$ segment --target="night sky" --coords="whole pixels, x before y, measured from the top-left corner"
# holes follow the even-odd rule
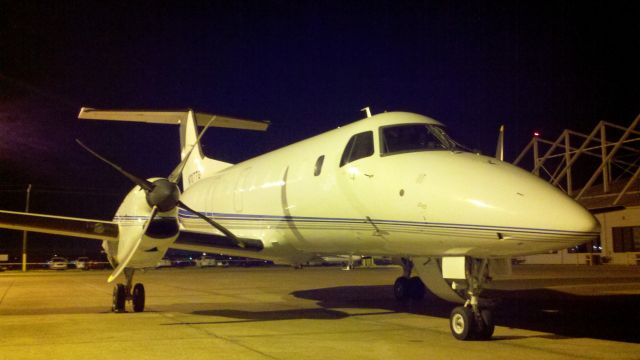
[[[172,2],[14,1],[0,1],[0,191],[2,207],[22,207],[20,189],[34,183],[36,211],[86,216],[112,214],[131,184],[82,150],[73,139],[78,138],[105,156],[142,177],[167,176],[179,160],[177,128],[170,126],[97,122],[76,120],[80,107],[139,109],[194,109],[207,112],[273,122],[267,134],[217,129],[209,131],[203,142],[206,153],[223,161],[237,162],[364,117],[360,109],[369,105],[374,113],[397,110],[416,112],[442,120],[461,143],[493,155],[500,123],[506,125],[506,158],[512,161],[537,129],[547,137],[556,138],[564,127],[589,132],[602,119],[627,126],[640,111],[640,1],[589,2],[583,1],[259,1]]]

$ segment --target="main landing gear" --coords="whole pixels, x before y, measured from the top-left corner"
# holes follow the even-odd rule
[[[495,327],[491,311],[486,303],[480,299],[484,284],[490,280],[488,273],[488,259],[465,258],[465,271],[466,279],[460,283],[454,281],[451,286],[461,296],[460,300],[466,299],[463,306],[457,306],[451,312],[449,320],[451,333],[457,340],[489,340],[493,334]],[[413,262],[409,259],[403,258],[402,263],[404,274],[395,281],[394,288],[394,294],[397,300],[405,300],[409,299],[418,300],[423,298],[425,294],[425,286],[420,277],[411,275],[413,270]]]
[[[140,312],[144,311],[145,303],[145,290],[143,284],[139,283],[132,287],[132,282],[134,271],[134,269],[125,268],[124,272],[126,279],[126,285],[121,283],[114,286],[113,293],[112,312],[125,312],[125,302],[131,300],[134,312]]]
[[[409,299],[414,300],[420,300],[424,299],[426,290],[423,281],[417,276],[410,276],[413,268],[413,264],[410,260],[402,258],[402,264],[404,272],[403,276],[397,278],[394,284],[394,294],[397,300],[405,301]]]

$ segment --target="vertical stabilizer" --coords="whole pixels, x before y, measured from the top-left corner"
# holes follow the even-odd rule
[[[181,121],[180,128],[181,161],[187,156],[190,157],[182,172],[183,190],[199,180],[203,177],[205,170],[203,165],[204,159],[201,146],[198,140],[197,124],[196,124],[193,110],[189,110],[186,119]]]
[[[192,185],[203,178],[210,176],[214,173],[232,165],[227,163],[208,158],[203,154],[201,145],[198,138],[198,134],[196,118],[193,110],[189,110],[186,119],[180,123],[180,129],[181,161],[187,156],[190,156],[182,172],[183,190],[185,190]]]

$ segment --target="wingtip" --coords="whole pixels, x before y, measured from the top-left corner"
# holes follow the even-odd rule
[[[96,109],[89,107],[81,107],[79,112],[78,115],[78,119],[82,119],[83,118],[82,116],[83,114],[91,111]]]

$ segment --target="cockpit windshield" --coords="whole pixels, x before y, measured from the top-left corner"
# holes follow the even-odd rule
[[[431,124],[402,124],[382,127],[380,128],[381,146],[381,156],[407,152],[411,152],[437,150],[464,151],[465,148],[452,139],[444,130],[442,127]]]

